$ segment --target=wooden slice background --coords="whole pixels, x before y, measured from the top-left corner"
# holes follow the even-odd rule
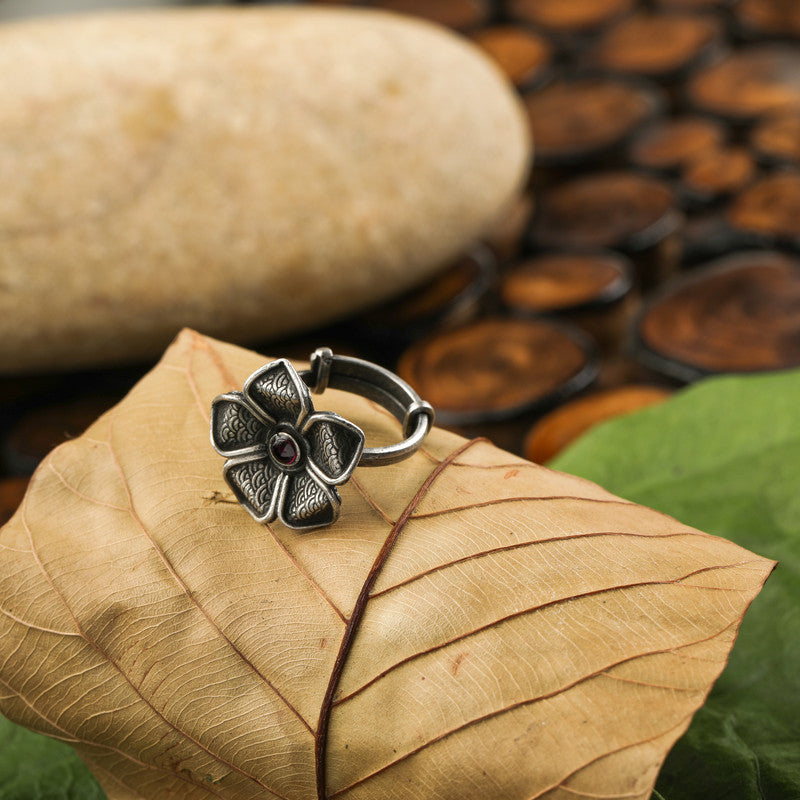
[[[516,86],[523,89],[538,84],[551,74],[554,49],[551,43],[542,35],[530,30],[512,25],[504,24],[485,28],[472,35],[472,40],[482,48],[498,65],[511,82]]]
[[[638,321],[637,332],[640,346],[664,371],[682,379],[692,379],[709,373],[774,370],[800,366],[800,261],[777,253],[755,251],[733,255],[697,269],[687,278],[668,287],[651,304]]]
[[[736,10],[736,21],[746,35],[755,38],[762,36],[794,37],[800,39],[800,5],[794,0],[739,0]]]
[[[758,158],[768,163],[777,164],[786,164],[800,167],[800,111],[765,117],[754,127],[750,139],[753,148]]]
[[[711,57],[719,47],[722,40],[722,23],[717,18],[709,15],[639,12],[622,19],[600,37],[588,57],[588,62],[600,69],[666,79],[677,77],[702,60]]]
[[[607,252],[555,252],[532,257],[516,265],[505,273],[500,283],[500,293],[506,306],[516,311],[533,314],[544,314],[562,311],[572,311],[607,305],[619,300],[630,290],[632,278],[628,260],[618,254]]]
[[[431,3],[424,0],[374,0],[367,5],[403,14],[420,17],[457,30],[468,31],[476,28],[486,23],[490,18],[492,10],[489,0],[437,0]]]
[[[753,239],[754,243],[762,243],[772,245],[785,244],[791,248],[800,247],[800,172],[792,170],[774,172],[760,179],[743,190],[732,202],[728,210],[728,220],[732,227],[742,235]]]
[[[754,155],[749,148],[739,145],[710,148],[686,164],[682,172],[682,188],[694,199],[705,202],[710,202],[743,189],[754,180],[757,174],[757,165]]]
[[[800,48],[787,44],[773,43],[748,47],[733,53],[723,60],[701,71],[689,81],[687,89],[690,101],[699,110],[741,122],[752,121],[765,114],[800,109]]]
[[[685,165],[695,160],[701,160],[704,152],[723,145],[726,133],[724,126],[719,122],[706,117],[694,115],[670,118],[663,118],[646,128],[630,143],[628,156],[634,166],[647,170],[654,170],[668,172],[677,172]]]
[[[489,318],[458,329],[440,332],[413,345],[403,356],[398,365],[399,374],[436,407],[439,423],[446,425],[459,425],[507,418],[536,407],[544,406],[586,387],[597,373],[592,347],[577,331],[545,320],[522,320]]]
[[[573,163],[590,159],[625,141],[658,112],[662,102],[661,97],[653,87],[616,78],[588,77],[575,79],[556,81],[536,92],[526,95],[525,100],[536,148],[536,163],[546,165]]]
[[[616,171],[584,176],[564,183],[550,190],[542,200],[539,214],[534,227],[535,244],[546,247],[612,248],[627,251],[637,251],[650,247],[676,230],[680,223],[672,190],[665,182],[631,171]]]

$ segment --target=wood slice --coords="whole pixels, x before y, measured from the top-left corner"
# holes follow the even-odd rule
[[[63,442],[80,434],[104,412],[118,402],[119,396],[93,396],[73,399],[57,405],[36,408],[21,416],[11,427],[2,445],[3,461],[8,471],[14,474],[29,475],[49,451]]]
[[[0,527],[9,521],[21,503],[27,489],[29,482],[28,477],[12,477],[0,479]]]
[[[699,202],[710,202],[729,195],[742,189],[756,177],[757,168],[754,157],[748,148],[741,146],[729,146],[709,149],[687,164],[682,175],[682,187],[689,198]]]
[[[449,265],[432,280],[371,312],[362,318],[361,322],[370,334],[400,338],[405,346],[412,340],[428,332],[435,327],[453,326],[470,320],[478,314],[481,302],[494,283],[497,269],[496,260],[488,248],[480,247]]]
[[[649,85],[613,78],[587,77],[569,80],[561,80],[524,97],[531,124],[536,151],[536,164],[549,166],[584,162],[622,143],[659,112],[663,105],[663,98],[659,91]]]
[[[594,174],[571,180],[551,189],[544,197],[534,223],[534,241],[543,247],[557,249],[584,248],[589,249],[606,248],[627,251],[641,251],[654,245],[678,229],[682,218],[676,204],[673,191],[660,180],[632,172],[623,171]]]
[[[631,10],[635,4],[635,0],[507,0],[507,7],[511,16],[517,19],[560,34],[579,34],[588,32],[601,27]]]
[[[513,84],[519,88],[531,88],[549,77],[552,67],[553,46],[544,37],[530,30],[514,25],[500,25],[486,28],[473,34],[472,38],[496,63]]]
[[[532,314],[587,310],[609,305],[618,301],[630,291],[632,282],[630,262],[622,255],[611,253],[558,252],[532,257],[516,265],[501,278],[500,295],[505,305],[511,310]]]
[[[731,255],[694,270],[689,277],[668,285],[643,314],[637,326],[641,357],[645,362],[680,380],[692,380],[710,373],[772,370],[800,366],[800,262],[775,252],[753,251]]]
[[[750,236],[755,243],[789,246],[795,248],[800,248],[800,172],[786,170],[763,177],[752,184],[735,197],[727,211],[727,220],[734,230]]]
[[[506,419],[557,401],[585,388],[596,377],[597,365],[591,345],[579,331],[550,321],[493,318],[482,320],[460,328],[437,333],[411,347],[402,357],[398,365],[398,373],[436,408],[438,422],[445,425],[462,425]]]
[[[532,257],[516,265],[501,278],[500,295],[506,307],[514,313],[523,315],[556,314],[581,328],[606,352],[616,351],[622,342],[632,310],[632,305],[624,301],[630,298],[633,282],[633,268],[629,260],[620,254],[607,252],[559,252]]]
[[[436,2],[426,2],[426,0],[373,0],[368,5],[378,8],[412,16],[420,17],[439,24],[461,31],[468,31],[485,25],[489,20],[491,13],[491,6],[489,0],[436,0]]]
[[[795,0],[740,0],[735,11],[737,21],[741,29],[747,34],[757,37],[771,36],[782,37],[800,37],[800,4]]]
[[[706,11],[725,8],[731,5],[736,0],[654,0],[654,4],[656,8],[664,10],[691,11]]]
[[[531,429],[525,441],[523,453],[530,461],[543,464],[552,459],[581,435],[599,423],[626,414],[663,402],[672,394],[672,389],[647,385],[622,386],[574,399],[545,415]]]
[[[660,120],[650,125],[634,138],[629,148],[629,159],[636,166],[646,169],[667,172],[677,172],[704,151],[721,146],[725,142],[726,134],[724,126],[719,122],[706,117],[694,116],[686,116]]]
[[[800,112],[793,112],[767,117],[760,121],[751,133],[751,144],[760,159],[768,163],[782,163],[800,166]]]
[[[662,79],[666,79],[679,76],[713,54],[719,48],[722,38],[722,27],[719,20],[710,15],[655,13],[637,13],[621,20],[603,34],[590,53],[589,62],[598,68]]]
[[[700,70],[690,81],[687,88],[689,99],[696,108],[740,122],[752,121],[765,114],[795,109],[800,109],[800,49],[786,44],[763,44],[743,48],[729,55],[718,63]]]

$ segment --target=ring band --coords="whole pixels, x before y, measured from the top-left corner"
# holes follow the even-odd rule
[[[334,355],[329,348],[318,348],[311,356],[311,369],[297,372],[287,359],[273,360],[252,374],[242,389],[217,396],[211,404],[211,442],[217,452],[227,458],[222,472],[240,504],[260,523],[269,523],[277,518],[291,529],[306,530],[333,524],[339,516],[341,500],[336,487],[348,481],[356,466],[379,466],[392,464],[411,456],[419,447],[434,423],[434,410],[407,383],[388,370],[362,359]],[[350,392],[374,401],[389,411],[402,424],[403,441],[387,446],[366,448],[364,433],[355,424],[332,412],[316,412],[309,393],[321,394],[327,388]]]
[[[311,369],[298,373],[313,393],[320,394],[327,388],[342,390],[371,399],[392,413],[402,425],[404,440],[391,446],[364,448],[358,466],[381,466],[395,463],[408,457],[416,451],[432,427],[435,417],[434,408],[422,399],[407,383],[385,368],[361,359],[334,355],[329,348],[318,348],[311,356]]]

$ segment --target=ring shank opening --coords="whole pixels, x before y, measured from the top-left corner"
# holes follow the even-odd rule
[[[359,395],[377,403],[390,412],[402,425],[407,434],[401,442],[384,447],[364,448],[359,466],[379,466],[395,463],[408,457],[416,451],[434,424],[434,410],[407,383],[388,370],[365,360],[344,356],[333,355],[327,348],[321,348],[311,356],[312,369],[300,372],[300,376],[314,393],[318,386],[336,389]]]

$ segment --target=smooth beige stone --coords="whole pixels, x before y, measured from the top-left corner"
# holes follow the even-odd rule
[[[420,282],[489,228],[521,185],[529,162],[529,136],[518,101],[494,66],[475,47],[436,26],[381,12],[274,7],[243,9],[181,9],[103,14],[10,23],[0,29],[0,74],[4,75],[0,155],[0,371],[5,373],[114,363],[155,355],[185,324],[237,341],[256,340],[307,328],[345,315]]]

